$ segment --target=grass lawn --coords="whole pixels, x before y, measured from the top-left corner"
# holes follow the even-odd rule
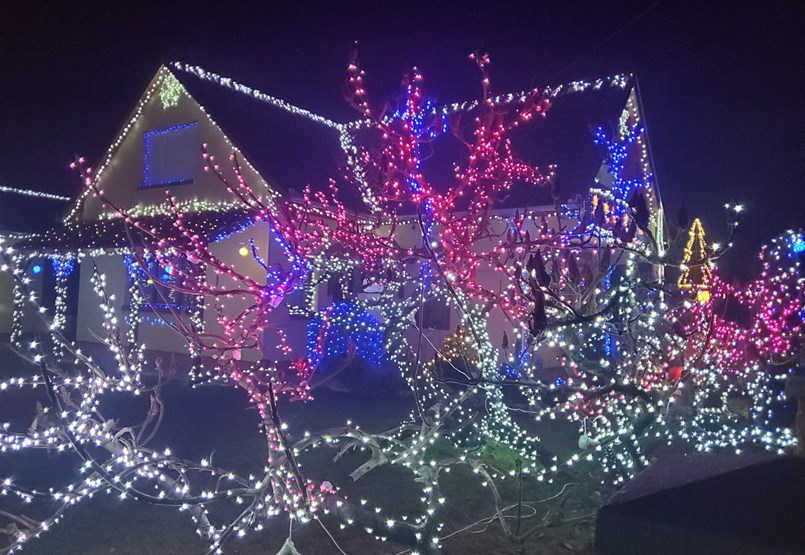
[[[97,495],[66,512],[62,522],[24,547],[25,554],[203,554],[207,546],[195,533],[191,518],[175,509],[121,500],[115,495]],[[213,386],[191,388],[178,380],[165,390],[166,411],[163,426],[151,446],[169,446],[176,455],[196,460],[212,455],[216,465],[245,474],[261,470],[267,452],[258,430],[258,418],[243,394],[229,387]],[[365,460],[366,453],[351,453],[333,462],[334,450],[318,449],[301,457],[302,471],[311,478],[331,481],[352,499],[367,499],[368,505],[382,507],[385,514],[393,518],[417,514],[422,508],[419,486],[403,468],[380,467],[352,484],[347,475]],[[345,424],[348,418],[370,432],[392,428],[413,409],[413,400],[406,395],[393,393],[362,395],[321,391],[311,403],[284,403],[280,409],[292,433],[299,436],[306,430],[315,431]],[[498,522],[478,525],[443,540],[445,554],[591,553],[592,531],[590,520],[538,530],[520,545],[507,540]],[[441,483],[447,502],[443,537],[495,513],[493,496],[467,468],[458,467],[443,476]],[[0,479],[10,475],[17,483],[39,488],[64,486],[75,477],[80,461],[75,455],[38,452],[0,455]],[[601,501],[600,494],[571,483],[567,496],[523,508],[522,530],[554,520],[559,513],[569,516],[594,512]],[[229,542],[224,553],[272,555],[278,551],[288,535],[289,523],[285,516],[272,519],[263,530]],[[402,546],[377,542],[360,530],[342,529],[331,519],[322,519],[343,550],[350,554],[395,554],[405,550]],[[35,413],[36,395],[28,390],[0,393],[0,422],[10,422],[13,429],[27,429]],[[294,525],[293,541],[302,555],[339,553],[317,522]],[[561,456],[573,449],[578,436],[575,426],[559,423],[540,427],[540,437]],[[111,396],[103,410],[125,422],[136,422],[148,410],[148,400]],[[5,346],[0,346],[0,379],[33,371]],[[522,501],[535,501],[555,495],[568,480],[549,486],[526,480],[523,487]],[[515,480],[506,480],[500,488],[505,501],[515,502],[518,494]],[[1,497],[0,508],[13,509],[9,497]],[[43,516],[34,505],[25,508],[31,516]]]

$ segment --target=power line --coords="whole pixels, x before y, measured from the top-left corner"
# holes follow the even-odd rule
[[[580,62],[584,58],[588,56],[600,48],[612,39],[624,31],[657,7],[663,0],[657,0],[657,1],[630,20],[625,24],[588,50],[583,53],[569,64],[554,74],[548,79],[547,83],[551,83],[560,75]]]

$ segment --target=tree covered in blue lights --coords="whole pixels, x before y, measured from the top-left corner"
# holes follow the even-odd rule
[[[386,358],[383,345],[384,337],[382,325],[377,319],[364,309],[351,302],[340,302],[332,305],[317,314],[308,325],[307,357],[312,366],[320,368],[331,358],[354,356],[361,359],[368,365],[374,367],[380,366]]]

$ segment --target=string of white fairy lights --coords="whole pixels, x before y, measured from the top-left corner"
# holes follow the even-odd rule
[[[21,195],[30,197],[61,201],[65,202],[72,200],[71,197],[29,189],[16,188],[0,185],[0,193],[5,193]]]
[[[102,179],[119,148],[139,123],[149,103],[154,95],[159,96],[164,87],[170,87],[170,100],[165,106],[167,110],[175,104],[173,98],[176,95],[190,96],[185,89],[171,73],[169,68],[162,66],[158,72],[136,106],[131,116],[107,150],[102,162],[96,167],[94,179],[100,183]],[[248,168],[254,175],[260,176],[260,174],[242,154],[237,146],[226,135],[201,104],[197,105],[210,124],[220,132],[220,136],[223,137],[230,152],[238,155],[242,164]],[[87,186],[62,221],[68,225],[75,225],[80,219],[80,214],[84,207],[84,203],[92,194],[91,189]],[[259,183],[268,201],[278,193],[259,176]]]

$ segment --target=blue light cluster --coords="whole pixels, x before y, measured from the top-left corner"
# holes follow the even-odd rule
[[[789,248],[791,256],[797,255],[805,252],[805,236],[802,234],[797,234],[791,236]]]
[[[139,324],[146,324],[149,328],[165,326],[170,326],[160,314],[155,313],[151,311],[142,311],[137,316]],[[160,310],[160,307],[156,306],[155,305],[154,309]],[[176,311],[176,307],[171,307],[175,309]],[[167,307],[165,309],[167,312]]]
[[[407,106],[394,113],[393,118],[406,123],[408,127],[416,138],[415,149],[413,153],[413,158],[416,162],[417,172],[421,171],[422,154],[419,142],[426,139],[434,139],[439,135],[439,131],[447,130],[447,120],[443,116],[441,126],[430,125],[427,120],[432,114],[435,104],[433,100],[429,98],[421,106],[414,110]],[[432,199],[426,198],[421,202],[424,214],[423,225],[424,230],[423,241],[427,244],[431,244],[433,240],[433,229],[434,223]],[[416,194],[420,194],[424,192],[422,185],[415,177],[409,176],[406,181],[410,191]],[[429,290],[431,274],[430,263],[424,262],[420,270],[421,275],[424,279],[424,288]],[[414,84],[409,84],[407,92],[407,98],[413,97]]]
[[[412,131],[418,139],[435,139],[439,134],[436,126],[427,124],[427,120],[432,117],[435,105],[433,99],[428,98],[423,103],[421,107],[416,111],[412,111],[408,105],[402,107],[394,113],[393,118],[399,120],[408,122]],[[448,122],[445,115],[441,119],[441,125],[437,128],[444,133],[448,128]],[[408,97],[413,97],[414,84],[409,84],[406,92]]]
[[[519,380],[523,379],[523,374],[516,368],[510,364],[507,363],[500,366],[499,368],[499,372],[502,378],[508,380]]]
[[[130,253],[126,253],[122,258],[127,269],[128,285],[135,283],[135,280],[145,280],[145,274],[139,265],[135,256]]]
[[[312,366],[317,367],[325,360],[332,357],[343,357],[347,355],[350,343],[354,344],[356,358],[360,358],[369,365],[375,367],[380,366],[386,358],[383,345],[384,330],[380,322],[365,310],[351,302],[339,302],[318,313],[309,323],[307,330],[307,358]]]
[[[55,256],[51,258],[52,267],[56,278],[65,279],[70,276],[76,267],[77,257],[73,256]],[[34,274],[39,272],[34,270]]]
[[[610,333],[605,333],[605,336],[603,348],[607,358],[611,358],[613,355],[614,347],[615,347],[613,335]],[[609,291],[611,287],[611,272],[608,272],[605,276],[603,280],[603,284],[606,291]]]
[[[648,187],[655,177],[650,173],[635,179],[625,179],[624,174],[632,145],[645,133],[644,127],[634,123],[624,137],[618,140],[612,139],[607,128],[599,125],[594,136],[594,143],[606,147],[608,168],[613,180],[611,191],[616,199],[627,202],[635,189]],[[624,208],[618,205],[611,207],[616,214],[620,213]]]
[[[250,227],[254,223],[254,219],[250,216],[244,215],[242,220],[238,221],[237,225],[229,226],[225,226],[214,235],[208,237],[208,244],[219,242],[227,238],[236,233],[238,233]]]
[[[273,219],[269,219],[270,235],[280,248],[284,256],[291,264],[291,273],[295,273],[299,278],[293,291],[297,291],[308,278],[311,269],[309,264],[304,257],[299,256],[294,248],[285,238],[277,228]],[[284,281],[285,270],[278,268],[267,273],[267,283],[271,283]],[[253,248],[251,252],[256,252]]]

